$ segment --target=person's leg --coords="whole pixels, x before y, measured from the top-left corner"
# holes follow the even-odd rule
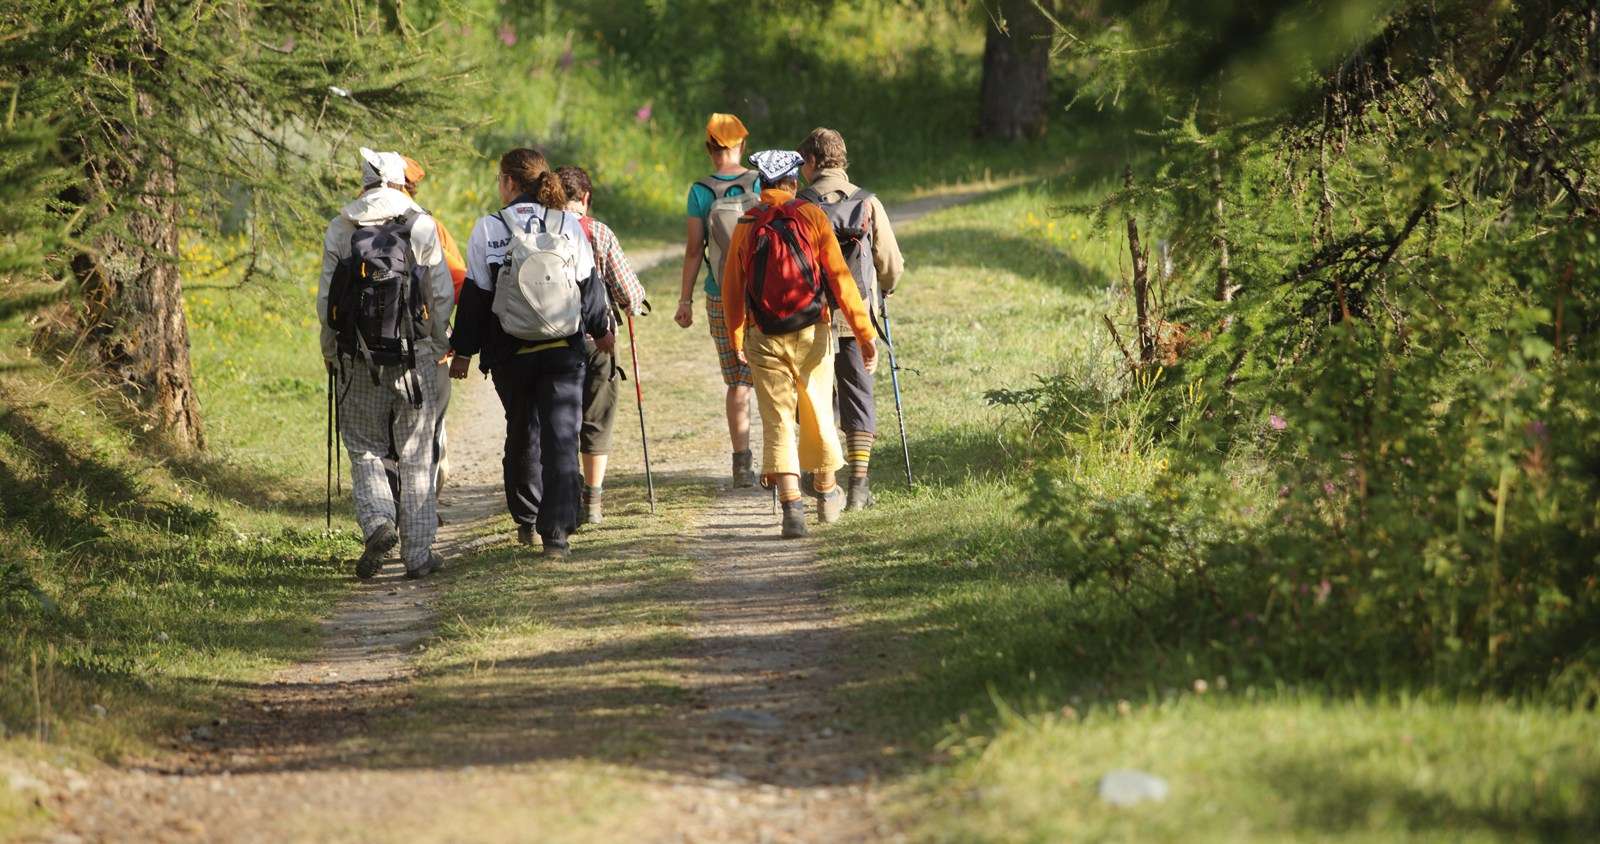
[[[494,385],[504,408],[507,426],[503,460],[503,476],[508,509],[524,537],[531,536],[538,512],[538,492],[535,488],[538,464],[532,452],[535,417],[531,375],[524,360],[512,359],[495,367],[491,374]]]
[[[619,393],[618,369],[613,355],[597,349],[591,340],[587,340],[587,355],[582,393],[583,403],[579,447],[584,484],[579,519],[580,524],[599,523],[603,517],[602,494],[610,442],[615,422]]]
[[[720,372],[727,389],[725,395],[725,413],[733,455],[732,462],[732,473],[735,486],[754,486],[753,456],[750,449],[750,424],[749,403],[752,396],[752,376],[750,366],[739,362],[728,331],[720,297],[706,296],[706,314],[710,332],[718,355]]]
[[[437,367],[435,378],[438,405],[433,447],[433,457],[436,469],[435,493],[442,489],[447,480],[449,472],[447,433],[445,420],[453,389],[452,380],[448,375],[449,363]]]
[[[872,503],[868,479],[870,460],[875,437],[876,423],[873,376],[866,371],[860,348],[855,338],[841,338],[835,357],[835,393],[839,427],[844,431],[844,451],[849,470],[848,509],[864,509]]]
[[[798,385],[796,413],[799,442],[798,448],[800,464],[813,478],[812,485],[819,499],[819,513],[824,523],[836,520],[845,502],[844,494],[836,487],[835,472],[845,463],[835,427],[833,409],[834,387],[834,350],[830,327],[825,322],[792,334],[792,352]]]
[[[542,499],[537,527],[546,549],[555,552],[565,550],[568,536],[577,529],[582,479],[577,461],[577,440],[581,423],[583,370],[544,373],[538,383],[539,449],[542,462]]]
[[[401,542],[401,553],[409,575],[427,574],[437,565],[432,550],[437,531],[435,446],[438,421],[438,367],[426,364],[416,367],[414,376],[422,397],[421,407],[416,407],[406,396],[403,373],[396,372],[394,386],[396,397],[392,413],[392,430],[401,482],[397,521]]]
[[[762,470],[766,483],[776,487],[783,510],[782,536],[791,538],[805,536],[804,506],[799,487],[800,460],[796,448],[797,433],[795,412],[798,399],[798,389],[785,336],[769,337],[757,330],[751,330],[746,348],[754,383],[754,392],[763,424],[763,455]]]
[[[387,389],[374,383],[367,368],[361,364],[348,365],[336,382],[341,437],[350,461],[352,494],[358,523],[365,539],[369,539],[383,526],[393,531],[396,515],[395,500],[383,462],[390,450],[390,395]]]

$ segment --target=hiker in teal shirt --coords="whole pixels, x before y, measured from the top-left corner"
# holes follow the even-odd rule
[[[687,199],[686,237],[679,302],[674,321],[685,329],[693,324],[694,287],[703,261],[707,264],[704,284],[707,324],[717,352],[721,373],[726,387],[725,410],[732,449],[732,474],[734,485],[747,488],[757,483],[749,440],[752,381],[749,367],[739,362],[726,327],[718,279],[722,270],[720,263],[738,218],[758,201],[757,174],[741,164],[748,131],[735,115],[718,113],[712,115],[706,127],[705,147],[714,169],[712,173],[690,187]]]

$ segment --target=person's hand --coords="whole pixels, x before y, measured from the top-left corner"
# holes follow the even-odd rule
[[[693,322],[693,304],[689,301],[681,301],[678,306],[674,319],[675,322],[683,328],[688,328],[692,326]]]
[[[461,380],[466,379],[470,371],[471,363],[471,357],[464,355],[454,355],[450,363],[450,369],[449,374],[452,379]]]
[[[592,338],[597,349],[602,352],[609,354],[615,351],[615,332],[599,337]]]
[[[875,341],[871,341],[860,345],[864,366],[866,370],[869,374],[875,373],[879,358],[878,349]]]
[[[455,354],[453,350],[447,350],[442,357],[436,361],[436,365],[444,365],[450,362]]]
[[[747,366],[749,365],[745,351],[741,348],[736,351],[736,357],[737,361],[740,365]]]

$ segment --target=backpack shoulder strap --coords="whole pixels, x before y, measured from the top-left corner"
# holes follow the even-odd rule
[[[797,193],[797,198],[819,205],[823,202],[821,194],[816,191],[814,187],[808,186]]]
[[[738,185],[748,192],[759,193],[759,172],[755,170],[747,170],[737,179],[732,183]]]

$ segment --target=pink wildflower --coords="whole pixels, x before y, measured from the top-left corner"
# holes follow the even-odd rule
[[[1273,430],[1280,431],[1287,429],[1287,421],[1281,416],[1277,414],[1271,414],[1269,417],[1269,425]]]
[[[637,109],[634,115],[637,122],[643,123],[649,121],[653,113],[653,101],[647,101],[644,105]]]
[[[518,38],[515,29],[511,23],[507,22],[502,24],[498,32],[498,38],[505,46],[510,47],[516,45]]]
[[[1331,583],[1327,578],[1322,579],[1317,587],[1315,597],[1315,604],[1319,606],[1323,605],[1328,599],[1331,594],[1332,588]]]

